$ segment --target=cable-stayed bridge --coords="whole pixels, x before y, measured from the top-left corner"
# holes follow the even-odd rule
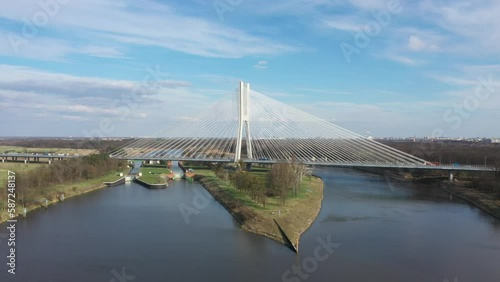
[[[433,165],[427,161],[365,137],[278,101],[250,89],[250,85],[240,82],[240,86],[229,98],[221,100],[205,108],[191,118],[184,119],[158,133],[154,138],[139,138],[111,153],[111,157],[121,159],[220,162],[273,163],[294,161],[310,165],[318,165],[346,167],[399,168],[486,171],[494,170],[493,167],[479,166]]]

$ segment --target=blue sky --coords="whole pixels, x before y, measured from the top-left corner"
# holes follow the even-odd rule
[[[186,117],[206,103],[232,94],[240,79],[252,84],[252,89],[361,134],[367,131],[375,137],[398,136],[500,136],[500,68],[498,48],[500,41],[500,5],[499,1],[443,0],[402,1],[394,0],[350,0],[344,1],[308,0],[253,0],[178,1],[142,0],[19,0],[2,2],[0,12],[0,128],[3,136],[81,136],[94,133],[109,136],[149,135],[159,130],[166,121]]]

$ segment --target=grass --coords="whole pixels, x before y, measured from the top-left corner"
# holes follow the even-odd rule
[[[15,173],[23,172],[32,170],[43,166],[47,164],[33,163],[19,163],[9,162],[1,163],[0,161],[0,183],[1,187],[5,187],[8,173],[8,171],[11,171]]]
[[[113,182],[121,178],[120,173],[123,173],[123,176],[125,176],[129,173],[130,169],[131,168],[126,168],[124,169],[111,174],[104,177],[102,181],[105,182]]]
[[[245,212],[245,207],[250,209],[249,216],[240,218],[244,220],[243,228],[251,232],[263,235],[279,242],[285,243],[283,238],[274,221],[278,222],[289,238],[292,243],[297,247],[300,237],[309,227],[312,224],[319,213],[323,196],[323,184],[320,178],[312,177],[304,177],[296,198],[291,193],[284,206],[279,197],[268,197],[267,202],[265,207],[251,200],[249,196],[242,192],[237,191],[231,183],[222,180],[217,177],[214,172],[205,167],[188,167],[194,169],[195,174],[203,176],[202,182],[206,184],[207,189],[211,192],[230,209],[233,214],[240,215]],[[269,169],[266,168],[254,167],[250,173],[266,179]]]
[[[161,168],[157,167],[142,167],[140,171],[143,175],[139,179],[143,181],[150,184],[162,184],[166,182],[166,178],[161,175],[165,175],[170,173],[170,170],[165,167]]]

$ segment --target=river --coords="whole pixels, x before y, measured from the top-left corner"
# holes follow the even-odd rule
[[[431,186],[395,183],[387,183],[384,178],[349,170],[321,169],[317,171],[325,183],[323,207],[316,221],[301,239],[300,256],[274,241],[242,231],[231,215],[198,184],[181,181],[174,182],[166,190],[150,190],[133,183],[105,189],[68,199],[63,203],[29,213],[26,219],[19,221],[17,227],[17,258],[16,275],[7,274],[6,260],[7,244],[5,239],[7,224],[0,224],[0,261],[0,281],[47,282],[204,281],[362,281],[495,282],[500,281],[500,223],[477,209],[459,200],[451,200],[447,194]]]

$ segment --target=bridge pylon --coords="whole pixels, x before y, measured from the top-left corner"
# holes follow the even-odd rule
[[[242,150],[243,138],[245,135],[247,154],[247,159],[253,159],[253,155],[251,138],[250,123],[250,105],[249,101],[250,89],[250,84],[240,81],[238,96],[239,102],[239,123],[237,135],[237,140],[235,156],[235,162],[239,162],[242,158]]]

